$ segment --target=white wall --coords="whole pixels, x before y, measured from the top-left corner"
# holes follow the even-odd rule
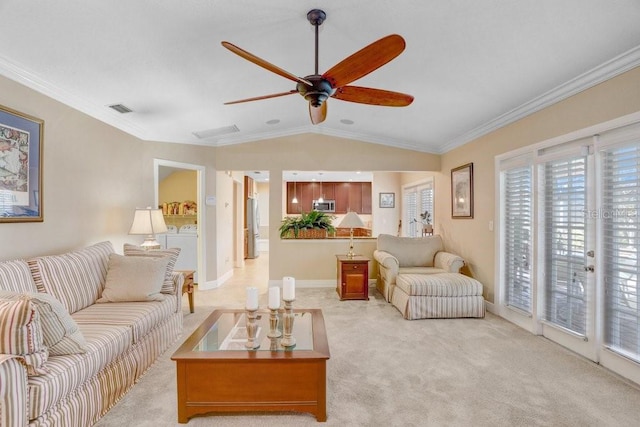
[[[372,235],[386,234],[397,235],[398,226],[401,215],[401,173],[397,172],[374,172],[373,176],[372,191],[372,220],[373,224]],[[379,193],[395,193],[395,208],[379,208]]]
[[[154,158],[163,159],[206,166],[206,191],[215,195],[214,148],[142,141],[15,82],[0,76],[0,104],[40,119],[44,120],[42,205],[44,217],[43,223],[0,223],[0,260],[55,254],[107,240],[112,242],[116,250],[121,253],[123,242],[142,243],[142,237],[127,235],[135,208],[153,205],[155,201]],[[210,225],[205,236],[208,256],[216,256],[215,212],[207,208],[204,218]],[[215,263],[207,263],[206,279],[218,277]]]

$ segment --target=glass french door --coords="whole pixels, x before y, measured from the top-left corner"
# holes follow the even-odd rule
[[[640,384],[640,121],[629,125],[602,131],[596,135],[538,147],[530,151],[499,159],[497,170],[500,181],[500,223],[499,244],[500,288],[497,296],[500,315],[535,334],[540,334]]]
[[[434,214],[433,210],[434,206],[433,183],[434,182],[430,181],[426,183],[403,188],[403,236],[412,237],[420,237],[423,233],[423,227],[427,221],[422,219],[422,215],[424,215],[426,210],[429,214],[430,220],[430,224],[434,225]]]
[[[568,154],[540,163],[542,219],[541,235],[542,265],[539,267],[543,284],[539,302],[543,335],[593,360],[597,360],[597,350],[595,336],[596,305],[595,300],[595,278],[594,223],[589,219],[595,193],[592,183],[593,167],[593,156],[585,153],[586,147],[581,147],[580,152]]]

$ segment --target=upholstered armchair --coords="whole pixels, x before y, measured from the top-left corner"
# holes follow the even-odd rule
[[[454,254],[445,252],[442,240],[440,235],[413,238],[409,237],[399,237],[386,234],[380,234],[377,240],[377,248],[374,252],[374,259],[378,262],[379,270],[376,287],[386,300],[390,303],[398,274],[426,274],[449,273],[459,273],[460,268],[464,265],[464,259]]]

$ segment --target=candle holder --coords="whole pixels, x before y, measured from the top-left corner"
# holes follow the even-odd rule
[[[248,349],[257,349],[260,345],[256,340],[257,325],[256,323],[257,313],[257,309],[251,310],[246,308],[246,319],[247,341],[244,346]]]
[[[278,323],[278,309],[271,309],[270,307],[269,327],[270,325],[269,333],[266,335],[270,338],[276,338],[281,336],[283,334],[277,329]]]
[[[295,339],[292,335],[293,326],[294,322],[294,315],[292,307],[293,299],[290,300],[284,299],[284,307],[285,311],[283,317],[283,337],[280,342],[281,346],[288,347],[292,347],[296,345]]]
[[[277,337],[269,337],[270,343],[270,351],[274,351],[272,352],[278,351],[279,348],[278,339]]]

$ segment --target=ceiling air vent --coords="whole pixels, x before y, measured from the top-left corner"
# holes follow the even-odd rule
[[[235,125],[223,127],[212,129],[206,130],[193,132],[193,135],[200,139],[206,139],[223,135],[232,133],[239,132],[239,128]]]
[[[122,104],[112,104],[114,105],[109,105],[109,109],[110,108],[122,114],[129,113],[133,111],[133,110],[129,108]]]

